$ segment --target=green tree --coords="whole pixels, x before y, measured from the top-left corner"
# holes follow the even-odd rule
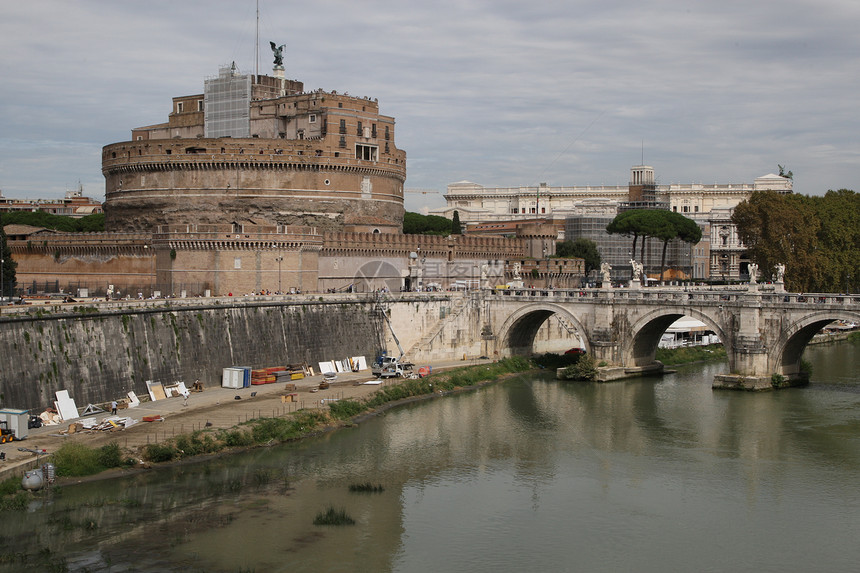
[[[0,224],[4,225],[15,224],[20,224],[46,228],[63,232],[104,232],[104,213],[93,214],[80,218],[74,218],[67,216],[55,215],[39,211],[35,212],[29,211],[21,211],[1,214],[0,216]]]
[[[452,230],[452,221],[444,217],[433,215],[423,215],[411,212],[404,213],[403,230],[404,234],[416,234],[439,235],[446,236],[451,234]]]
[[[750,199],[736,206],[733,216],[741,240],[747,248],[747,255],[766,273],[772,273],[777,263],[785,264],[786,289],[803,292],[841,292],[853,290],[860,275],[860,195],[851,190],[841,189],[837,191],[830,190],[823,196],[785,195],[770,191],[753,193]]]
[[[10,247],[7,242],[7,238],[1,224],[0,227],[0,259],[2,259],[2,283],[0,283],[0,296],[11,296],[16,282],[16,272],[17,262],[13,260]]]
[[[456,209],[453,213],[451,228],[451,234],[455,234],[457,235],[462,234],[462,230],[458,211]]]
[[[643,209],[634,209],[621,212],[608,224],[606,229],[609,234],[619,234],[633,238],[631,253],[635,257],[637,241],[641,235],[642,243],[640,259],[644,259],[645,236],[644,221],[647,217],[647,210]]]
[[[683,241],[695,244],[701,240],[701,230],[694,221],[678,213],[660,209],[633,209],[618,214],[607,226],[607,232],[611,234],[620,234],[633,237],[632,253],[634,257],[637,240],[642,237],[640,260],[644,265],[644,251],[646,238],[655,238],[663,242],[660,269],[660,280],[662,280],[665,270],[665,258],[669,242],[677,238]]]
[[[786,270],[786,289],[802,292],[813,292],[819,290],[820,283],[817,279],[825,253],[818,250],[821,221],[811,198],[800,195],[785,195],[772,191],[761,191],[752,193],[750,198],[735,207],[732,217],[733,223],[737,226],[739,238],[746,248],[749,259],[756,263],[764,273],[772,273],[777,264],[784,263]]]
[[[574,241],[563,241],[557,243],[556,251],[556,255],[561,258],[582,258],[585,262],[585,272],[586,274],[595,269],[599,269],[602,259],[597,245],[594,241],[584,238],[579,238]]]
[[[659,233],[657,237],[663,240],[663,246],[661,258],[660,282],[663,280],[665,269],[665,260],[668,243],[675,238],[694,245],[702,239],[702,230],[693,220],[686,217],[679,213],[668,211],[659,211],[665,219],[665,223],[659,226]]]
[[[809,197],[821,223],[818,235],[818,247],[819,265],[816,279],[815,290],[825,292],[850,292],[860,273],[860,194],[846,189],[835,191],[829,191],[822,197]]]

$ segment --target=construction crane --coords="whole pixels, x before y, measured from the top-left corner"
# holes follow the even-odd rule
[[[415,194],[423,194],[425,195],[430,194],[440,194],[440,192],[436,190],[430,189],[426,189],[415,188],[411,189],[406,189],[404,193]]]

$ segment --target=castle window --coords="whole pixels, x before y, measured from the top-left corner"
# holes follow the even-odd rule
[[[315,123],[317,118],[316,114],[310,114],[309,117],[309,123]]]
[[[183,111],[183,102],[177,102],[177,113],[182,113]]]
[[[358,121],[360,122],[357,122],[357,134],[358,136],[362,136],[363,134],[362,122]]]
[[[371,137],[373,138],[377,138],[377,127],[375,123],[371,125]]]
[[[344,136],[341,136],[339,142],[339,147],[344,148],[346,148],[346,140]]]
[[[378,146],[370,145],[356,144],[355,151],[355,155],[356,159],[366,160],[371,161],[378,161]]]
[[[346,134],[346,120],[341,118],[339,126],[339,133],[342,134]],[[343,138],[340,139],[343,141]]]
[[[338,107],[341,108],[343,107],[343,103],[342,102],[338,102]]]
[[[241,269],[242,267],[241,262],[241,258],[237,257],[235,258],[234,259],[234,269]]]
[[[200,112],[204,111],[204,100],[197,100],[197,111]]]
[[[390,140],[390,132],[389,127],[387,124],[385,127],[385,133],[384,137],[386,141]]]

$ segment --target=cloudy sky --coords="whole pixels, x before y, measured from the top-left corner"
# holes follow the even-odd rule
[[[817,195],[836,188],[860,189],[860,3],[856,0],[459,0],[312,1],[260,0],[260,72],[271,73],[270,40],[285,45],[286,77],[303,81],[307,90],[319,88],[378,98],[382,114],[396,117],[396,145],[408,153],[407,188],[434,191],[407,195],[407,210],[442,206],[446,184],[467,179],[487,186],[627,184],[629,168],[643,160],[654,167],[659,183],[751,183],[756,176],[777,172],[779,163],[794,173],[795,192]],[[0,10],[0,189],[6,198],[58,197],[81,182],[87,195],[104,198],[99,152],[104,145],[130,139],[131,128],[167,121],[173,96],[203,93],[203,80],[233,60],[247,74],[255,71],[256,0],[121,1],[93,0],[30,0],[26,2],[3,1]]]

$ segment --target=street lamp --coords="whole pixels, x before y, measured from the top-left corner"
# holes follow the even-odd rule
[[[276,244],[278,245],[272,244],[273,247],[277,246],[279,255],[275,259],[278,264],[278,289],[277,294],[280,295],[282,294],[281,273],[281,264],[283,260],[283,257],[281,253],[281,244]]]
[[[5,261],[3,258],[0,258],[0,304],[5,304],[5,292],[4,285],[3,268]]]

